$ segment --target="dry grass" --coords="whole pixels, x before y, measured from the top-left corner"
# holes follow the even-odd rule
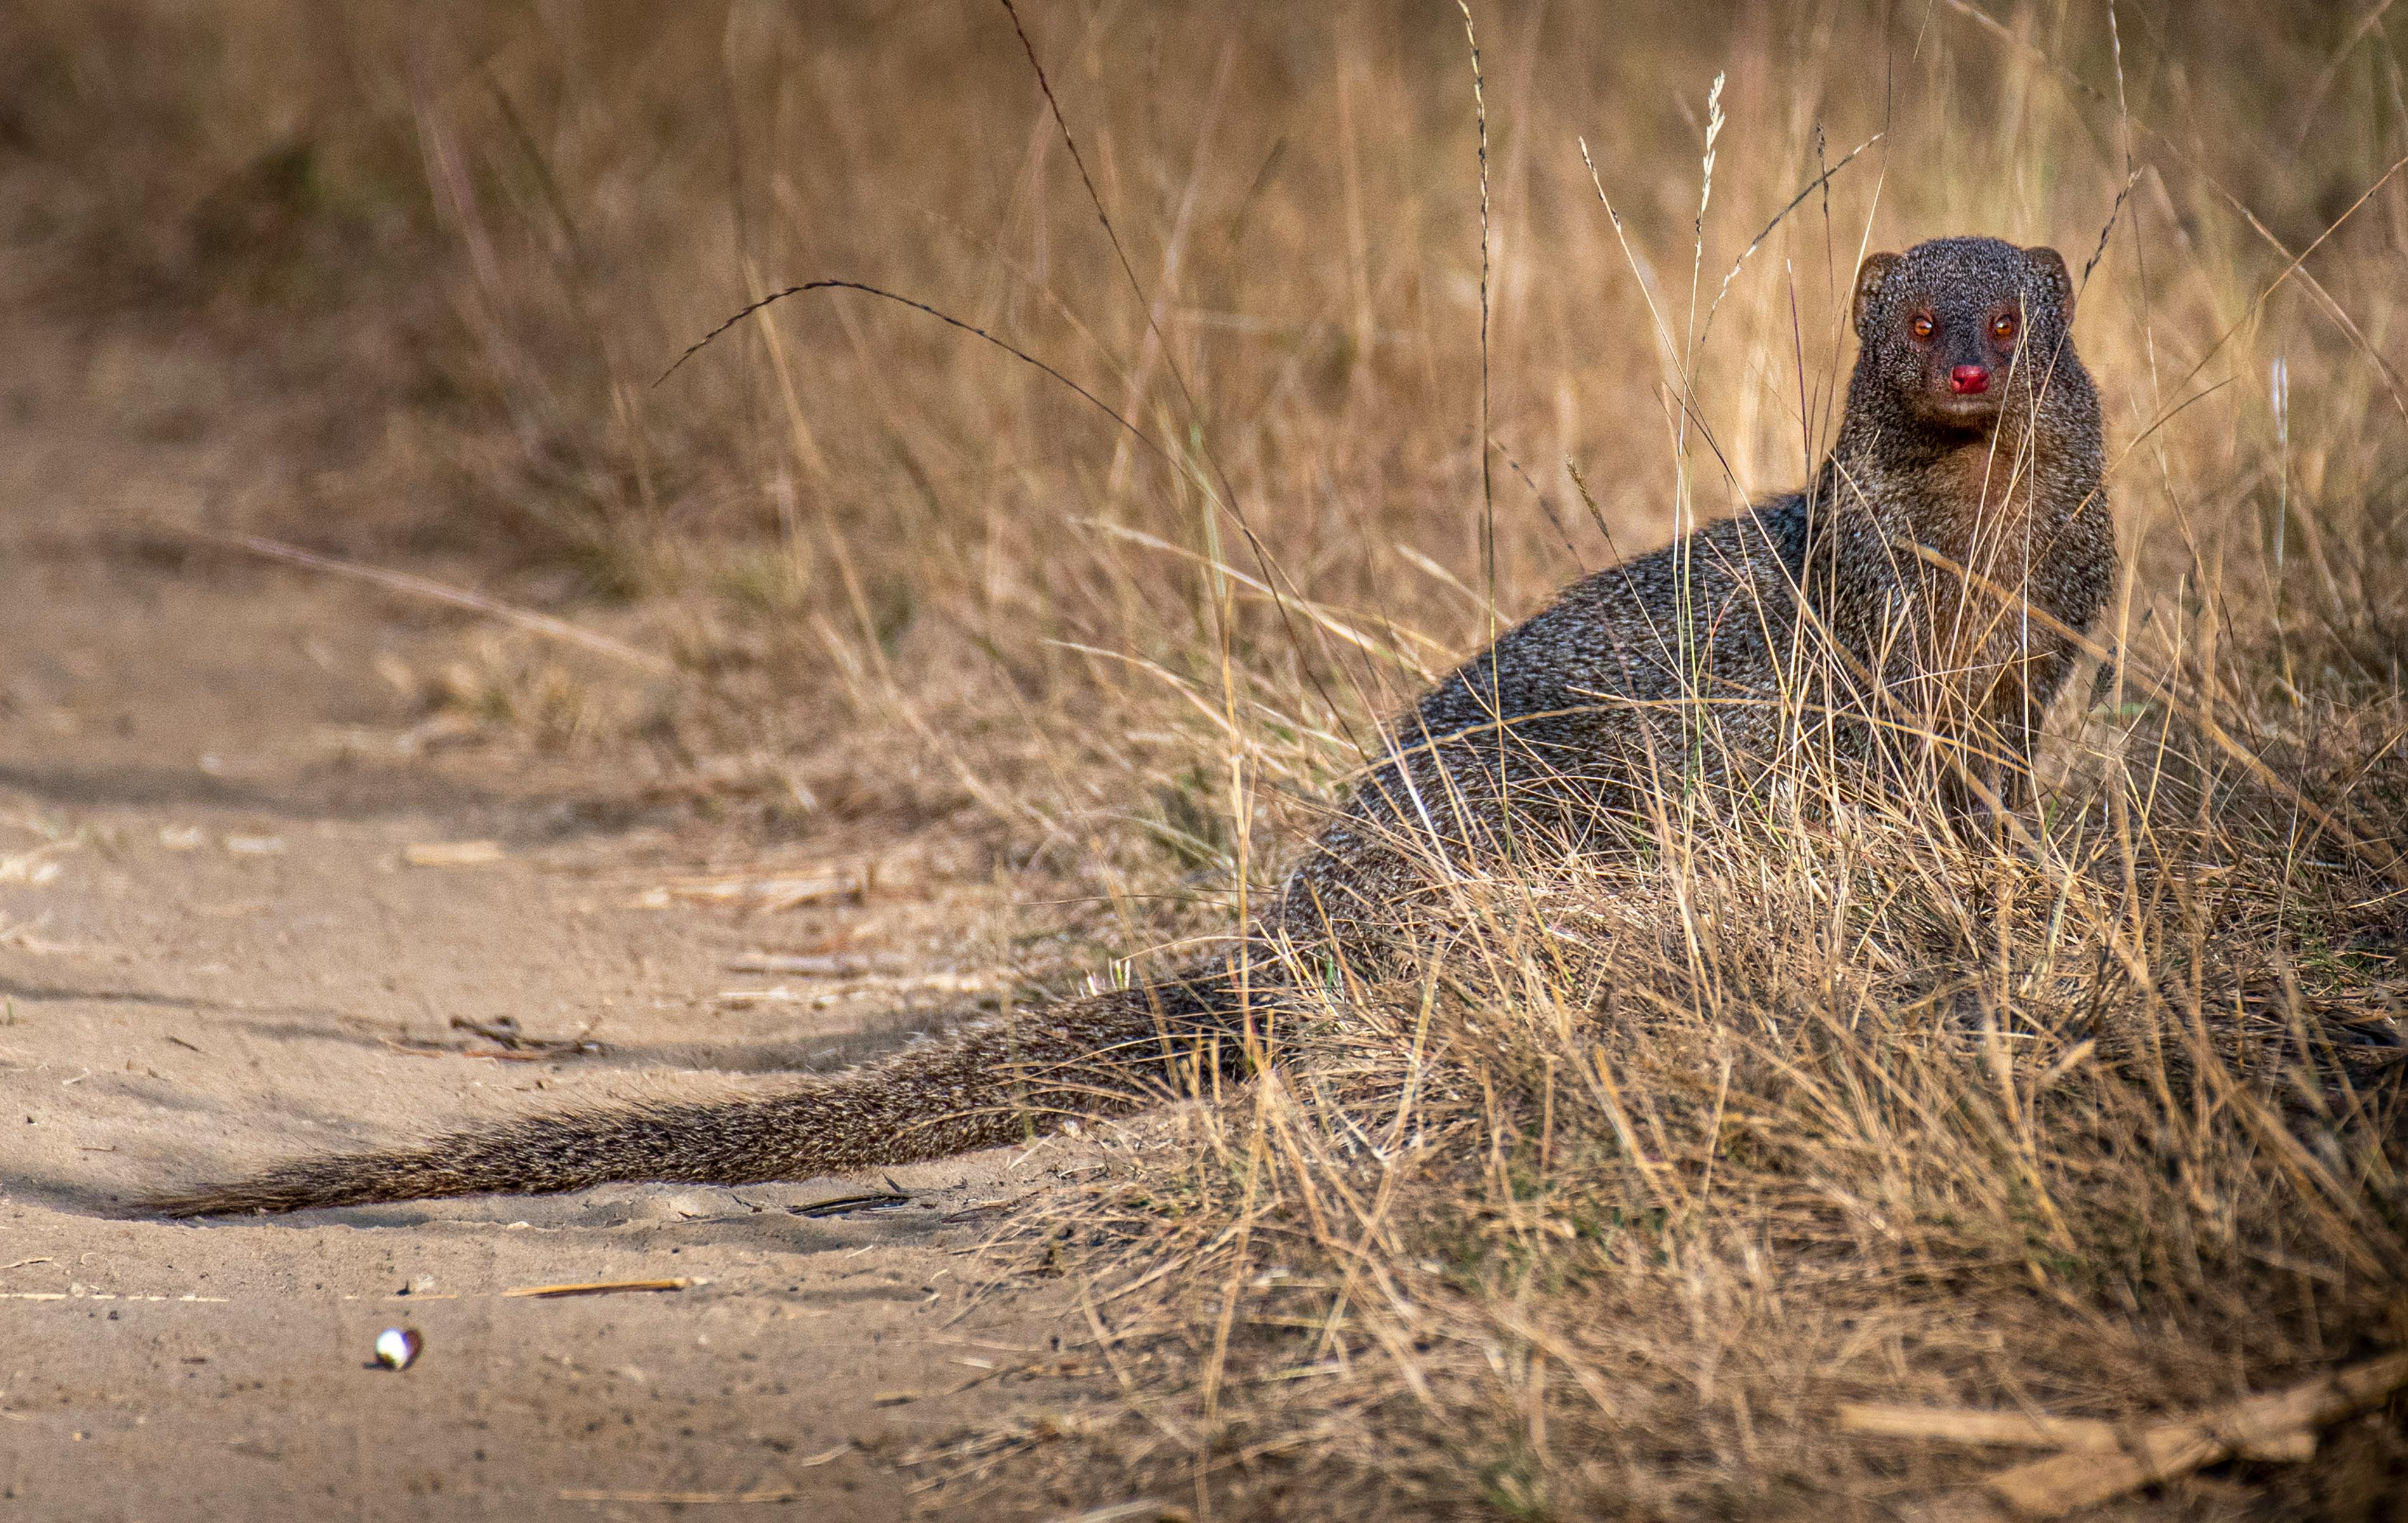
[[[833,7],[329,8],[264,0],[249,6],[19,5],[0,26],[0,137],[63,302],[187,314],[293,366],[335,367],[379,426],[347,444],[346,479],[438,488],[284,532],[370,558],[471,556],[533,598],[668,653],[702,680],[681,745],[786,758],[898,757],[1007,863],[1111,907],[1079,923],[1091,957],[1227,928],[1357,761],[1370,724],[1558,583],[1804,478],[1845,381],[1844,292],[1860,253],[1953,230],[2057,244],[2087,277],[2077,337],[2109,409],[2113,495],[2131,573],[2101,641],[2114,658],[2058,711],[2042,800],[2014,841],[1969,845],[1916,800],[1813,810],[1813,778],[1747,820],[1669,812],[1644,858],[1464,884],[1451,939],[1304,1013],[1279,1076],[1154,1128],[1055,1246],[1114,1349],[1126,1412],[1049,1446],[1082,1498],[1162,1497],[1215,1516],[1351,1511],[1576,1516],[1916,1516],[1983,1461],[1835,1429],[1842,1400],[1944,1401],[2119,1420],[2206,1405],[2408,1339],[2401,1012],[2408,992],[2408,399],[2402,20],[2236,4],[1480,7],[1485,161],[1459,17],[1439,7],[1022,7],[1125,266],[1000,7]],[[2306,1466],[2244,1465],[2132,1505],[2151,1516],[2367,1516],[2408,1488],[2408,1445],[2381,1418],[2337,1432]],[[858,292],[785,300],[652,385],[686,343],[767,290],[823,277],[859,280],[925,301],[1057,366],[1131,426],[992,346]],[[1880,135],[1755,245],[1801,186]]]

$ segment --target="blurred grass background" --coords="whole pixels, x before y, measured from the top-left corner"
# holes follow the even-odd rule
[[[2404,903],[2380,861],[2408,818],[2401,659],[2408,647],[2408,100],[2388,4],[1515,4],[1477,7],[1490,217],[1462,14],[1447,4],[1023,5],[1020,13],[1135,278],[1124,272],[1003,6],[977,4],[351,4],[19,0],[0,15],[0,148],[12,241],[63,320],[172,329],[221,356],[231,381],[308,392],[290,446],[308,492],[201,516],[365,561],[432,568],[617,631],[707,679],[702,699],[614,703],[528,647],[495,659],[494,703],[552,743],[614,748],[661,737],[720,793],[764,797],[763,830],[810,832],[813,757],[916,758],[927,820],[953,819],[1112,911],[1104,950],[1226,926],[1237,875],[1266,879],[1297,801],[1328,796],[1355,762],[1349,737],[1567,581],[1800,481],[1832,431],[1851,354],[1845,295],[1862,253],[1965,231],[2057,246],[2085,273],[2076,340],[2101,386],[2128,585],[2103,637],[2122,662],[2066,706],[2053,765],[2071,800],[2133,799],[2114,895],[2034,929],[2043,965],[2100,969],[2068,990],[2014,981],[1973,868],[1870,879],[1969,928],[1916,970],[1867,972],[1894,1013],[1961,973],[2021,1000],[2199,1026],[2212,1000],[2299,1019],[2300,991],[2397,1030]],[[2401,1334],[2398,1069],[2364,1109],[2318,1112],[2305,1070],[2250,1078],[2324,1117],[2338,1217],[2300,1218],[2272,1144],[2230,1117],[2186,1121],[2189,1197],[2097,1186],[2101,1116],[2139,1126],[2141,1079],[1990,1206],[2028,1216],[2040,1173],[2125,1204],[2042,1249],[1899,1250],[1894,1310],[1972,1307],[1940,1364],[2114,1408],[2158,1387],[2197,1401]],[[1251,1409],[1285,1440],[1218,1473],[1241,1492],[1272,1456],[1316,1456],[1358,1480],[1380,1461],[1313,1426],[1384,1415],[1440,1449],[1474,1432],[1494,1450],[1388,1476],[1419,1504],[1578,1516],[1612,1498],[1759,1516],[1918,1466],[1757,1445],[1751,1423],[1797,1424],[1799,1370],[1755,1418],[1701,1375],[1646,1420],[1696,1428],[1711,1455],[1620,1444],[1612,1464],[1548,1449],[1528,1353],[1608,1304],[1704,1358],[1708,1269],[1759,1286],[1781,1235],[1736,1205],[1643,1263],[1661,1298],[1529,1269],[1544,1230],[1497,1260],[1386,1244],[1400,1286],[1423,1272],[1518,1352],[1359,1397]],[[1816,902],[1813,878],[1751,879],[1740,854],[1674,915],[1746,967],[1779,965],[1822,923],[1751,909],[1744,883]],[[2397,1437],[2269,1491],[2174,1497],[2181,1516],[2380,1504],[2403,1471]],[[931,305],[1059,368],[1131,426],[999,349],[891,302],[838,290],[781,301],[660,380],[683,350],[751,299],[827,277],[870,282]],[[1198,1279],[1160,1327],[1203,1329],[1199,1454],[1219,1442],[1224,1259],[1191,1241]],[[1505,1170],[1452,1180],[1418,1208],[1439,1240],[1482,1242],[1478,1201],[1548,1195]],[[1504,1085],[1477,1113],[1499,1157],[1534,1134],[1540,1089]],[[1182,1206],[1213,1228],[1263,1209],[1238,1165]],[[1694,1013],[1694,950],[1620,975]],[[1560,1187],[1609,1215],[1632,1185],[1595,1159]],[[2114,1274],[2065,1267],[2092,1228],[2140,1243]],[[1728,1091],[1665,1167],[1714,1167]],[[1992,1209],[1920,1185],[1892,1202],[1906,1217]],[[2035,1363],[1966,1350],[2038,1318]],[[1997,1156],[1884,1136],[1975,1176]],[[1938,1110],[1988,1070],[1972,1058],[1929,1079]],[[2303,797],[2361,841],[2354,855],[2300,822]],[[1834,1184],[1866,1157],[1845,1148],[1794,1169]],[[1809,1105],[1767,1078],[1759,1123]],[[739,750],[782,784],[704,763]],[[1314,1238],[1342,1265],[1367,1227]]]
[[[2286,676],[2391,682],[2404,627],[2361,579],[2401,556],[2396,261],[2408,208],[2396,180],[2327,234],[2388,165],[2407,129],[2386,30],[2324,6],[1503,7],[1483,21],[1491,134],[1489,502],[1482,495],[1481,182],[1461,17],[1429,6],[1036,7],[1026,16],[1142,292],[1124,278],[1001,6],[25,4],[0,20],[0,135],[18,190],[17,239],[48,254],[62,307],[175,315],[330,396],[303,445],[323,488],[293,535],[321,548],[550,570],[553,598],[682,599],[688,659],[793,676],[878,657],[883,670],[1009,677],[1012,726],[1085,718],[1153,679],[1067,646],[1136,654],[1188,675],[1228,652],[1263,691],[1384,711],[1455,654],[1572,577],[1799,480],[1831,426],[1848,352],[1842,300],[1858,255],[1946,230],[2057,244],[2090,276],[2079,332],[2116,429],[2116,504],[2149,597],[2207,564],[2219,583],[2313,578],[2281,631]],[[926,317],[846,292],[796,297],[653,385],[683,347],[766,290],[828,276],[868,281],[932,304],[1061,367],[1176,455],[1146,450],[1059,383]],[[1209,568],[1214,559],[1401,635],[1388,659],[1355,661]],[[1727,280],[1756,233],[1818,173],[1878,134]],[[1700,218],[1706,93],[1718,74],[1727,122]],[[2283,443],[2270,376],[2286,374]],[[861,717],[806,706],[807,726]]]

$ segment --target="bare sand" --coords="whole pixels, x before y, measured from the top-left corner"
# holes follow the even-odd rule
[[[378,660],[433,670],[477,632],[466,619],[242,557],[165,549],[139,526],[253,488],[289,490],[198,358],[8,321],[15,372],[0,383],[0,1516],[30,1519],[639,1517],[788,1504],[796,1516],[879,1519],[913,1511],[914,1451],[1078,1386],[1060,1297],[1019,1287],[979,1293],[996,1205],[1077,1174],[1058,1144],[893,1171],[909,1203],[820,1219],[796,1209],[881,1183],[833,1179],[736,1189],[628,1185],[545,1200],[494,1199],[201,1225],[126,1218],[123,1202],[145,1188],[229,1175],[298,1152],[396,1142],[480,1118],[636,1095],[712,1092],[891,1045],[924,1017],[870,991],[834,1002],[727,1003],[717,995],[779,980],[730,971],[743,951],[799,945],[864,908],[838,903],[767,919],[739,906],[646,894],[726,851],[621,795],[605,767],[445,752]],[[681,1279],[683,1289],[548,1300],[508,1294],[545,1283]],[[494,841],[497,862],[412,867],[413,845]],[[401,1373],[370,1362],[380,1329],[418,1329],[423,1354]],[[514,1054],[488,1033],[528,1040],[597,1046]]]

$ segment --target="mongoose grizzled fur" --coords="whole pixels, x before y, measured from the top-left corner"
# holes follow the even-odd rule
[[[1547,852],[1630,850],[1655,801],[1681,797],[1714,809],[1813,767],[1861,788],[1924,775],[1961,817],[1982,820],[2021,795],[2036,726],[2107,596],[2114,567],[2098,398],[2070,340],[2075,292],[2055,251],[1965,237],[1866,260],[1853,304],[1860,347],[1837,441],[1809,485],[1574,586],[1438,685],[1394,728],[1387,750],[1235,954],[1139,988],[1075,998],[960,1027],[877,1062],[767,1097],[624,1108],[504,1123],[405,1151],[296,1161],[246,1182],[154,1200],[154,1210],[185,1216],[499,1192],[558,1192],[622,1179],[745,1184],[921,1159],[1018,1141],[1064,1118],[1141,1106],[1209,1045],[1224,1061],[1277,994],[1281,967],[1369,954],[1442,895],[1449,871]]]

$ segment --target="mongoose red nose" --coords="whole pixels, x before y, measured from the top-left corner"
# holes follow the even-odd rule
[[[1951,372],[1952,391],[1961,395],[1984,394],[1988,389],[1990,373],[1986,367],[1976,365],[1956,366]]]

